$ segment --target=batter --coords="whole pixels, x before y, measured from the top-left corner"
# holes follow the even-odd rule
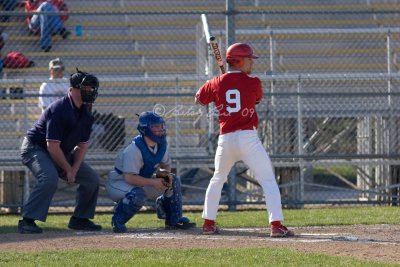
[[[258,118],[255,107],[262,99],[262,84],[259,78],[250,76],[253,66],[253,60],[257,58],[248,44],[236,43],[227,48],[226,59],[229,66],[229,71],[206,82],[198,91],[195,97],[196,104],[207,105],[213,101],[218,111],[220,132],[215,158],[215,171],[206,191],[204,207],[202,216],[204,220],[202,234],[215,234],[220,231],[215,223],[223,185],[227,180],[228,175],[235,162],[242,160],[254,174],[256,179],[263,189],[271,227],[270,237],[281,237],[294,236],[293,232],[289,230],[282,224],[283,218],[280,192],[275,177],[270,159],[257,134]]]

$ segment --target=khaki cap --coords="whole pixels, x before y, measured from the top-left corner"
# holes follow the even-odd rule
[[[49,63],[49,70],[58,68],[62,68],[64,71],[64,66],[62,60],[59,58],[58,58],[51,60]]]

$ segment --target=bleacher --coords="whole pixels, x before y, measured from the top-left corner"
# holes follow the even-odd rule
[[[190,1],[177,0],[155,1],[94,1],[66,0],[71,12],[70,18],[64,25],[73,33],[66,41],[57,36],[53,38],[54,45],[49,53],[42,52],[38,43],[39,37],[31,35],[27,28],[24,16],[12,17],[9,22],[0,22],[0,28],[9,35],[2,52],[3,56],[10,51],[21,51],[36,63],[34,67],[23,69],[3,69],[3,87],[24,87],[24,93],[31,96],[25,100],[7,98],[0,101],[0,158],[9,159],[8,166],[20,167],[18,152],[19,143],[27,128],[38,118],[40,111],[37,105],[37,94],[40,83],[32,78],[46,80],[48,76],[48,61],[59,56],[65,62],[67,75],[75,70],[76,66],[85,71],[94,72],[101,80],[101,92],[94,109],[101,114],[110,113],[125,118],[126,133],[125,144],[136,134],[136,113],[154,108],[155,104],[162,104],[166,110],[173,111],[176,106],[181,106],[188,110],[193,105],[193,95],[204,80],[204,69],[199,68],[197,59],[200,55],[197,40],[199,34],[200,12],[208,13],[210,27],[220,42],[222,54],[225,50],[225,1]],[[263,78],[273,65],[273,74],[346,73],[372,72],[377,73],[387,73],[386,33],[342,33],[350,29],[371,29],[396,28],[400,25],[399,6],[388,1],[368,1],[369,4],[355,0],[341,1],[308,0],[299,2],[291,0],[267,1],[235,0],[235,8],[238,12],[235,18],[236,33],[235,41],[251,43],[260,59],[256,61],[254,73]],[[197,121],[198,113],[167,117],[169,140],[174,158],[185,160],[190,155],[212,158],[213,152],[208,150],[208,128],[206,115]],[[88,158],[95,163],[97,168],[108,169],[112,163],[116,152],[93,145]],[[396,56],[400,50],[399,35],[394,34],[392,38],[392,71],[399,71]],[[82,31],[81,37],[75,30],[80,27]],[[169,80],[156,80],[160,77],[169,77]],[[135,81],[128,78],[144,78]],[[179,79],[190,76],[191,80]],[[214,74],[219,71],[215,65]],[[297,108],[289,104],[285,107]],[[271,63],[271,50],[273,54]]]
[[[19,50],[31,57],[37,65],[33,68],[19,70],[9,69],[3,70],[9,78],[20,77],[47,76],[47,63],[49,59],[59,56],[63,57],[67,65],[67,71],[71,72],[77,64],[102,76],[132,76],[187,75],[196,74],[196,26],[199,22],[199,14],[190,12],[202,11],[224,12],[224,2],[204,1],[187,4],[183,1],[160,1],[160,3],[141,1],[98,1],[94,2],[69,0],[71,15],[65,26],[73,33],[67,40],[63,40],[57,35],[54,39],[54,46],[50,53],[41,52],[38,44],[38,37],[29,34],[23,17],[18,17],[9,22],[0,24],[9,34],[9,39],[3,51]],[[368,10],[398,10],[397,5],[380,1],[364,4],[357,1],[338,1],[328,2],[315,0],[297,3],[288,0],[279,2],[263,3],[242,0],[234,2],[238,12],[255,11],[260,13],[239,13],[236,17],[236,29],[241,30],[250,29],[254,30],[307,29],[332,29],[397,27],[400,21],[397,15],[392,13],[375,15],[360,12]],[[384,49],[384,38],[378,37],[380,41],[375,44],[365,45],[356,43],[362,40],[340,36],[318,36],[287,34],[277,44],[275,53],[279,58],[275,64],[277,73],[312,73],[319,69],[321,73],[337,72],[347,66],[352,73],[362,70],[382,70],[383,62],[362,62],[356,56],[350,57],[350,51],[370,53],[365,49]],[[251,42],[259,50],[262,58],[256,72],[262,73],[270,67],[268,41],[269,36],[265,35],[237,34],[236,41]],[[215,32],[224,31],[224,17],[222,13],[209,15],[210,26]],[[335,62],[327,64],[314,52],[319,50],[331,56],[336,56]],[[79,25],[83,30],[82,36],[75,36],[75,28]],[[326,47],[315,47],[316,42],[327,43]],[[328,13],[353,10],[355,13]],[[181,12],[177,15],[160,13],[160,12]],[[328,14],[310,13],[320,10]],[[224,38],[221,47],[224,49]]]

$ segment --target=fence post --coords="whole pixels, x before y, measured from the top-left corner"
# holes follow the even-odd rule
[[[270,69],[266,74],[267,76],[270,75],[270,83],[271,103],[271,109],[272,123],[270,124],[271,128],[270,132],[272,133],[272,141],[277,135],[276,128],[277,124],[277,120],[275,115],[275,110],[274,81],[273,77],[274,73],[274,49],[273,30],[269,31],[270,60]],[[274,154],[277,150],[276,142],[271,142],[270,154]]]
[[[387,33],[386,40],[387,58],[387,73],[389,78],[388,79],[388,102],[389,108],[391,105],[391,94],[390,96],[391,90],[391,52],[391,48],[390,43],[391,39],[391,35],[390,28]]]
[[[234,8],[234,1],[232,0],[226,0],[226,13],[227,11],[226,20],[226,50],[231,44],[235,43],[235,31]],[[228,194],[228,198],[229,202],[228,203],[229,211],[235,211],[236,209],[236,185],[237,179],[236,174],[237,176],[236,169],[236,164],[234,164],[229,174],[228,179],[228,188],[229,193]]]
[[[179,112],[173,112],[175,113],[171,113],[175,116],[175,155],[176,159],[181,154],[179,140],[180,140],[179,136],[180,130],[179,124],[180,126],[178,115],[179,117]],[[175,82],[175,105],[174,110],[179,110],[178,105],[178,101],[177,97],[179,89],[179,79],[177,76]],[[180,173],[180,169],[179,163],[177,165],[176,174],[179,178]]]
[[[391,71],[392,65],[391,36],[391,32],[388,28],[386,39],[387,59],[387,72],[388,76],[387,81],[388,103],[389,111],[389,115],[387,123],[388,138],[387,143],[387,152],[389,155],[392,154],[392,145],[398,138],[398,131],[395,126],[397,119],[394,115],[393,106],[391,97],[392,89],[392,82]],[[399,183],[400,165],[388,165],[390,179],[387,183],[388,187],[387,193],[389,196],[389,201],[392,206],[396,206],[399,205],[399,187],[393,187],[391,186]]]
[[[391,94],[392,90],[391,77],[391,32],[388,28],[386,36],[387,68],[387,72],[388,76],[387,80],[388,104],[389,113],[387,117],[382,119],[385,125],[384,131],[383,148],[383,153],[390,155],[392,150],[391,148],[392,140],[395,140],[393,135],[395,134],[394,129],[391,129],[391,123],[393,119],[392,114],[392,99]],[[389,195],[388,199],[381,199],[385,201],[389,201],[393,198],[391,193],[395,193],[395,188],[389,189],[392,184],[392,180],[396,180],[392,175],[397,172],[391,172],[392,165],[388,164],[382,165],[382,170],[381,177],[376,177],[376,179],[379,179],[381,186],[385,186],[388,190],[383,190],[385,194]],[[389,177],[389,179],[382,178],[384,177]]]
[[[29,173],[29,169],[25,167],[24,175],[23,190],[23,201],[22,206],[28,198],[30,193],[30,184]],[[28,124],[28,120],[27,97],[24,92],[24,98],[23,96],[24,102],[24,114],[25,112],[24,119],[24,128],[25,132],[27,131],[29,126]],[[27,81],[24,79],[23,83],[25,89]],[[25,136],[21,137],[24,138],[24,137]]]
[[[226,0],[226,45],[226,49],[230,45],[234,43],[235,43],[235,31],[234,6],[234,1],[232,0]]]
[[[236,188],[237,176],[236,165],[235,163],[230,172],[228,176],[228,210],[231,211],[236,211],[237,207],[237,199]]]
[[[303,157],[304,153],[303,145],[303,133],[302,112],[302,101],[300,93],[301,93],[301,77],[299,74],[297,85],[297,90],[298,96],[297,94],[298,115],[297,119],[298,121],[297,125],[298,127],[297,131],[298,133],[297,140],[298,138],[298,143],[299,165],[299,191],[296,197],[296,202],[299,202],[298,204],[296,203],[295,206],[300,208],[302,205],[304,198],[304,175],[305,171],[304,170],[305,166]]]

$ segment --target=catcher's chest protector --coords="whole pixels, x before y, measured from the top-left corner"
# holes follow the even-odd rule
[[[139,173],[140,176],[145,177],[151,177],[153,174],[155,170],[157,165],[161,162],[165,154],[167,146],[166,142],[163,143],[158,145],[158,150],[156,154],[155,154],[151,151],[150,151],[145,142],[143,137],[139,135],[140,136],[138,136],[134,138],[134,142],[139,149],[141,151],[144,164],[142,168]]]

